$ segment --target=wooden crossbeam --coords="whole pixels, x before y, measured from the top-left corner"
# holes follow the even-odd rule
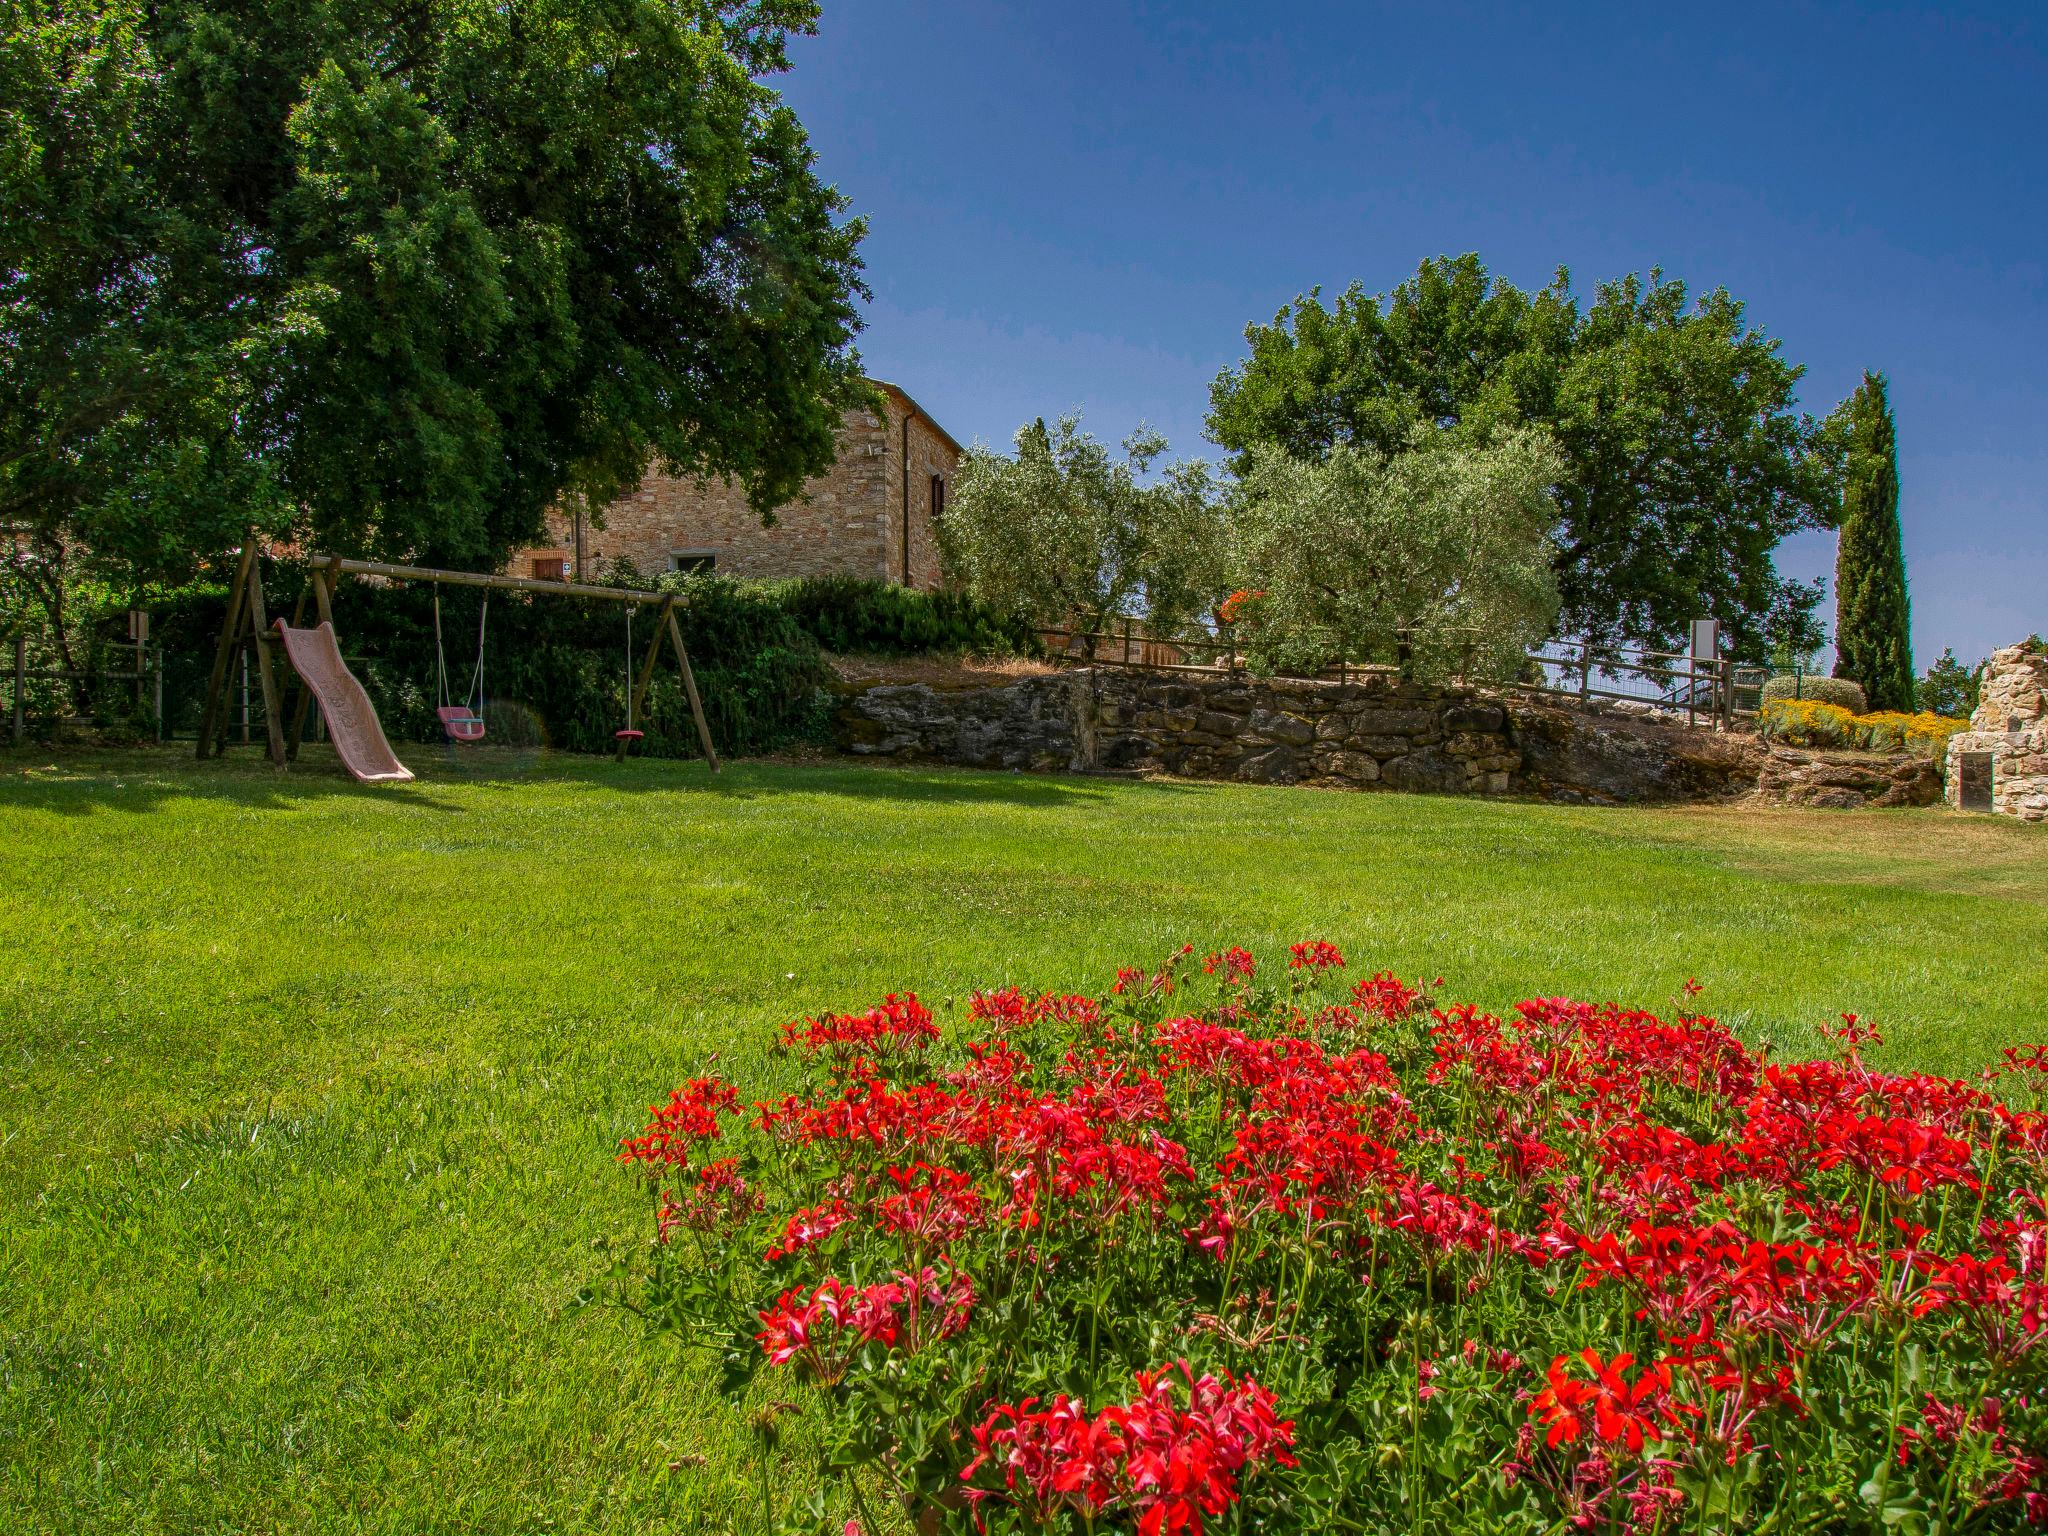
[[[644,605],[658,605],[677,600],[673,593],[570,582],[421,567],[314,554],[307,558],[315,564],[324,563],[340,574],[367,576],[402,581],[415,581],[625,602]]]

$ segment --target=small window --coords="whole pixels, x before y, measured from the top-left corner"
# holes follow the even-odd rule
[[[567,579],[567,557],[537,557],[532,560],[531,568],[532,579],[541,580],[563,581]]]
[[[670,569],[675,572],[690,574],[711,574],[715,569],[716,556],[713,552],[693,551],[674,551],[670,557]]]
[[[932,474],[930,482],[930,500],[931,514],[934,521],[942,517],[945,507],[946,482],[942,475]]]

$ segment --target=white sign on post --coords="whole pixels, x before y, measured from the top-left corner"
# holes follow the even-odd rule
[[[1691,621],[1691,656],[1696,661],[1711,661],[1717,658],[1720,626],[1718,619],[1704,618]]]

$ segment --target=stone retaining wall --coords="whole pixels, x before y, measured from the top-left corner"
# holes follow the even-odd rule
[[[1388,674],[1346,683],[1169,674],[1105,668],[1077,670],[994,685],[877,684],[844,690],[837,718],[838,744],[850,753],[974,767],[1109,772],[1154,772],[1229,781],[1541,797],[1563,802],[1628,803],[1734,798],[1756,790],[1761,751],[1750,738],[1588,713],[1516,694],[1500,696],[1403,684]]]

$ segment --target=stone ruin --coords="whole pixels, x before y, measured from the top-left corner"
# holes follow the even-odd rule
[[[1997,649],[1986,664],[1970,729],[1951,738],[1947,748],[1946,791],[1948,804],[1958,809],[1999,813],[2032,822],[2048,821],[2048,650],[2036,641]]]

